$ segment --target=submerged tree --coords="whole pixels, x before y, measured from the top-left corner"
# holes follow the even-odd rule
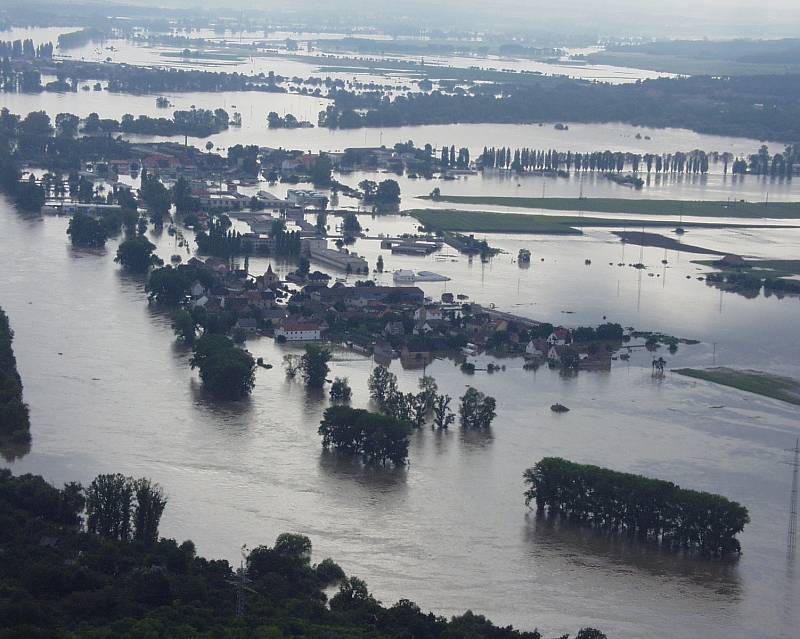
[[[103,247],[107,239],[107,234],[101,222],[85,214],[77,213],[70,219],[67,231],[73,245],[77,246],[98,247]]]
[[[331,385],[330,394],[331,400],[337,402],[350,402],[352,395],[352,391],[347,378],[336,377]]]
[[[395,375],[389,371],[386,367],[379,365],[373,369],[368,382],[370,397],[382,408],[384,407],[388,398],[397,392],[397,380]]]
[[[482,430],[490,428],[492,422],[495,416],[496,400],[492,397],[485,395],[473,387],[469,387],[461,399],[459,410],[459,416],[462,427],[468,430]]]
[[[125,270],[135,273],[145,273],[153,266],[163,264],[163,261],[154,254],[155,245],[141,235],[124,241],[119,245],[115,261],[121,264]]]
[[[199,368],[201,379],[205,388],[219,399],[232,400],[242,399],[251,393],[255,383],[255,361],[249,353],[235,346],[229,338],[221,335],[208,334],[201,337],[194,345],[194,353],[190,363],[192,368]]]
[[[538,509],[560,514],[575,521],[656,541],[672,547],[695,549],[716,555],[741,551],[736,536],[750,520],[746,508],[719,495],[684,489],[670,482],[615,471],[597,466],[577,464],[564,459],[548,457],[543,459],[524,472],[524,477],[527,487],[525,494],[526,505],[535,502]]]
[[[433,415],[434,413],[433,425],[440,430],[447,430],[451,424],[455,421],[455,416],[452,412],[449,407],[452,398],[448,395],[437,395],[433,404]]]
[[[330,370],[328,364],[332,357],[331,353],[326,347],[316,344],[307,344],[305,348],[305,354],[300,358],[299,369],[308,388],[321,388],[325,384],[326,378]]]

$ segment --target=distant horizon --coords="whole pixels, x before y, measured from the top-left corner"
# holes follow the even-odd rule
[[[123,0],[109,3],[87,2],[76,3],[65,0],[25,3],[25,7],[62,5],[72,7],[96,5],[107,9],[114,5],[134,7],[158,7],[162,9],[217,11],[228,12],[228,18],[239,18],[231,11],[250,19],[261,15],[281,20],[294,19],[311,23],[315,15],[323,22],[352,21],[353,26],[395,27],[506,32],[522,35],[593,35],[599,38],[716,39],[773,39],[796,36],[800,31],[800,4],[792,0],[767,0],[756,6],[743,0],[678,0],[667,6],[644,7],[632,0],[610,0],[601,6],[586,0],[574,0],[565,11],[541,0],[509,0],[501,5],[472,1],[458,2],[450,0],[390,2],[386,0],[335,0],[331,2],[309,0],[301,6],[281,0],[264,0],[255,2],[208,0]],[[13,6],[24,6],[20,0],[10,0],[7,15],[13,18]]]

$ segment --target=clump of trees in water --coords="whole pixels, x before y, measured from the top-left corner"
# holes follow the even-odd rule
[[[23,385],[17,369],[16,361],[12,345],[14,334],[7,315],[0,307],[0,443],[17,445],[30,443],[30,424],[28,407],[23,400]]]
[[[210,559],[197,555],[193,542],[154,537],[152,526],[139,526],[136,516],[139,506],[138,491],[128,492],[128,480],[111,474],[88,490],[73,482],[58,489],[35,475],[14,476],[5,468],[0,472],[0,543],[5,551],[0,566],[0,579],[4,593],[0,600],[0,635],[11,637],[109,637],[131,639],[154,636],[211,638],[265,637],[355,638],[395,639],[412,633],[414,637],[488,639],[542,639],[538,631],[525,632],[495,625],[482,616],[471,612],[449,618],[422,612],[418,606],[406,598],[389,607],[378,603],[362,580],[348,576],[331,558],[312,564],[312,542],[301,534],[283,533],[270,545],[260,545],[245,553],[242,572],[223,559]],[[92,498],[108,494],[110,511],[100,524],[98,505],[89,506],[94,532],[87,530],[87,497]],[[577,634],[578,639],[605,639],[602,634],[587,628]],[[123,521],[125,511],[134,515],[127,527]],[[329,599],[325,588],[338,585]],[[136,530],[147,531],[144,540],[137,537]],[[192,531],[181,530],[181,537],[188,538]],[[163,504],[163,493],[152,504]]]
[[[383,413],[408,424],[415,429],[421,429],[431,418],[431,428],[447,430],[457,417],[450,408],[452,398],[448,395],[439,393],[436,381],[432,376],[425,375],[418,380],[419,393],[404,393],[398,389],[396,375],[380,364],[374,368],[370,376],[368,383],[371,398]],[[460,424],[465,430],[488,430],[495,417],[496,401],[493,397],[487,396],[470,386],[460,400],[458,412]]]
[[[193,356],[190,361],[190,367],[199,369],[204,388],[217,398],[225,400],[238,400],[247,397],[253,390],[255,383],[255,360],[248,352],[235,346],[232,340],[221,334],[205,334],[193,343]]]
[[[123,241],[118,247],[115,262],[121,264],[124,269],[132,273],[143,274],[147,273],[152,266],[159,266],[163,265],[163,261],[154,252],[156,247],[145,237],[140,235]]]
[[[332,406],[326,410],[318,430],[322,438],[323,448],[333,448],[342,453],[359,457],[367,464],[373,464],[403,466],[407,463],[409,438],[411,430],[409,423],[381,413],[375,413],[362,409],[356,409],[345,406]]]
[[[537,509],[559,514],[573,521],[657,542],[669,547],[688,549],[714,555],[742,552],[736,536],[750,520],[746,508],[719,495],[681,488],[673,483],[595,466],[578,464],[561,458],[546,457],[524,472],[526,506],[535,501]]]
[[[73,245],[77,246],[94,247],[102,247],[105,245],[108,235],[105,228],[100,221],[88,215],[80,213],[76,213],[70,220],[67,231]]]

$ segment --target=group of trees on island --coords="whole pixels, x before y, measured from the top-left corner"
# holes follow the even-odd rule
[[[746,508],[719,495],[681,488],[673,483],[589,465],[578,464],[561,458],[544,458],[523,473],[526,484],[525,498],[527,506],[535,502],[537,509],[564,516],[569,520],[659,543],[669,547],[689,549],[715,555],[740,552],[740,544],[736,536],[750,520]]]
[[[16,359],[12,347],[14,334],[8,317],[4,310],[0,307],[0,445],[23,445],[30,442],[30,423],[28,406],[23,402],[23,385],[17,369]]]
[[[470,612],[448,619],[421,611],[417,605],[404,599],[391,606],[381,606],[361,579],[350,577],[330,558],[312,564],[312,543],[305,535],[282,533],[272,545],[260,545],[245,552],[243,571],[233,568],[227,560],[199,557],[192,542],[157,537],[157,515],[165,503],[162,490],[150,483],[150,499],[143,499],[145,483],[115,475],[98,478],[88,490],[73,482],[58,489],[35,475],[13,476],[9,470],[0,468],[0,542],[5,551],[0,566],[0,580],[5,596],[0,597],[0,635],[11,637],[112,637],[126,639],[161,636],[234,639],[240,637],[281,638],[291,636],[318,639],[325,637],[391,639],[410,635],[435,639],[542,639],[538,631],[522,632],[509,627],[497,627],[482,616]],[[586,628],[578,633],[578,639],[604,639],[603,635]],[[87,513],[91,515],[93,532],[87,529]],[[338,585],[330,599],[325,589]],[[180,531],[187,538],[192,531]]]

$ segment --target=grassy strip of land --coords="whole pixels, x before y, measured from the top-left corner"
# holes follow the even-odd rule
[[[777,277],[788,277],[800,275],[800,260],[766,260],[748,259],[744,261],[744,265],[736,268],[736,270],[747,269],[755,269],[758,275]],[[698,260],[694,262],[705,266],[721,266],[716,260]]]
[[[589,55],[584,60],[590,64],[596,64],[627,67],[684,75],[751,75],[797,73],[800,69],[797,64],[769,64],[722,59],[703,59],[687,56],[654,54],[638,52],[606,51]]]
[[[546,198],[502,196],[456,196],[443,194],[438,197],[436,201],[463,204],[503,206],[525,208],[570,211],[648,215],[680,215],[706,217],[800,219],[800,202],[772,202],[766,203],[738,201],[694,201],[614,198]],[[430,195],[423,198],[430,199]]]
[[[694,369],[688,368],[674,369],[673,372],[686,376],[711,382],[790,403],[800,405],[800,381],[792,378],[778,376],[755,370],[738,370],[725,367],[704,369]]]
[[[535,215],[481,211],[473,211],[442,209],[413,209],[404,212],[419,220],[424,226],[434,230],[479,233],[522,233],[533,234],[578,235],[583,234],[579,227],[674,227],[676,223],[657,220],[598,218],[591,217]],[[753,228],[753,225],[683,223],[684,227],[722,228],[733,227],[742,227]]]

